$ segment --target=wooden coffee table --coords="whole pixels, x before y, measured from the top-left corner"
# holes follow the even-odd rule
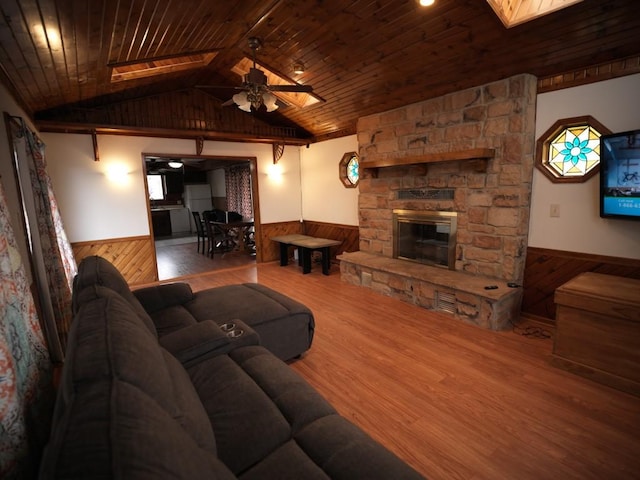
[[[300,252],[299,262],[303,268],[303,274],[307,274],[311,272],[311,253],[314,251],[320,251],[322,255],[322,273],[329,276],[330,266],[330,247],[342,244],[342,241],[315,237],[298,234],[286,235],[271,237],[272,240],[280,243],[280,265],[284,266],[288,265],[288,246],[294,246],[298,248]]]

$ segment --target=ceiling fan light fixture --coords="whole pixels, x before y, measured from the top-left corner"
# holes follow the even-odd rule
[[[293,71],[296,74],[301,74],[305,72],[305,67],[303,62],[300,61],[295,63],[294,62]]]
[[[252,60],[245,58],[231,70],[243,77],[243,85],[239,87],[242,91],[232,96],[233,102],[243,111],[250,113],[252,109],[258,111],[263,104],[267,112],[272,112],[278,109],[278,96],[271,92],[277,92],[286,96],[296,97],[296,93],[312,93],[313,87],[299,84],[292,80],[283,78],[269,71],[270,75],[275,76],[277,80],[270,86],[268,77],[264,71],[257,67],[255,52],[261,45],[260,40],[252,36],[249,40],[249,45],[252,50]],[[299,73],[304,72],[304,65],[301,61],[295,60],[294,69]],[[308,95],[300,95],[307,101]],[[252,63],[247,65],[247,61]]]
[[[247,112],[251,112],[251,103],[248,98],[247,92],[243,91],[232,96],[232,98],[235,104],[242,110]]]
[[[268,113],[274,111],[278,109],[277,100],[276,96],[271,93],[272,92],[266,91],[262,94],[262,99]]]
[[[179,161],[170,161],[169,163],[168,161],[168,166],[175,169],[181,168],[183,165],[183,163]]]

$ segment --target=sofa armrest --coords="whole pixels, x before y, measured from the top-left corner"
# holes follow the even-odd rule
[[[177,305],[181,305],[193,299],[193,293],[190,286],[186,283],[175,283],[165,284],[133,290],[133,293],[146,311],[150,314],[169,307]]]
[[[180,329],[159,338],[160,345],[172,354],[186,367],[218,355],[227,353],[240,346],[259,345],[259,338],[256,332],[243,322],[234,318],[221,326],[211,320],[206,320]]]

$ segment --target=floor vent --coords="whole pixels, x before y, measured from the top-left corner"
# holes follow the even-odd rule
[[[455,294],[436,291],[435,294],[434,310],[439,311],[446,312],[451,314],[455,314],[456,310],[456,303]]]

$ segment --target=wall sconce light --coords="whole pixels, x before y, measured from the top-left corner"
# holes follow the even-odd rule
[[[111,163],[106,168],[105,175],[110,182],[118,184],[123,184],[127,183],[128,179],[129,171],[126,165],[119,163]]]
[[[270,164],[267,171],[267,175],[269,179],[273,182],[280,185],[283,181],[283,170],[281,165],[277,164]]]

